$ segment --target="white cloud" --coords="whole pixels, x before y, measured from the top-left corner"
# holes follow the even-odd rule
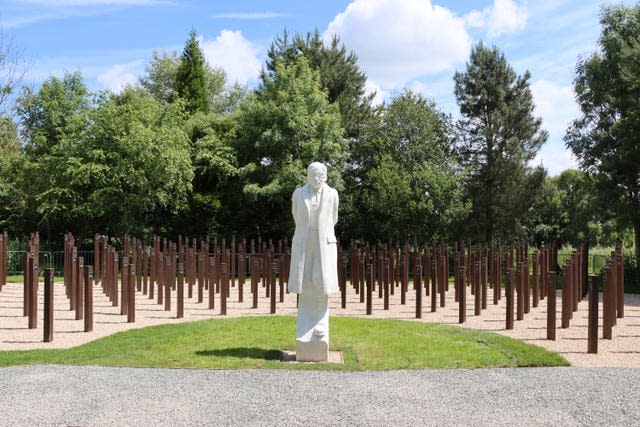
[[[537,80],[530,85],[535,105],[535,115],[543,118],[542,127],[549,132],[549,138],[536,157],[536,162],[544,165],[551,175],[556,175],[569,168],[577,168],[577,162],[569,150],[565,148],[563,140],[566,130],[572,120],[578,117],[580,113],[577,105],[574,100],[573,86],[562,86],[548,80]]]
[[[493,5],[480,11],[473,11],[464,16],[464,21],[468,27],[475,28],[482,28],[486,27],[488,38],[496,38],[505,33],[521,31],[525,28],[527,21],[527,8],[526,3],[522,5],[517,5],[511,0],[494,0]]]
[[[512,0],[495,0],[488,20],[488,34],[490,38],[497,37],[503,33],[520,31],[526,27],[527,15],[526,4],[521,6],[516,5]]]
[[[541,165],[545,168],[550,176],[556,176],[568,169],[578,169],[578,164],[576,159],[573,155],[570,150],[566,149],[561,141],[552,141],[550,140],[542,147],[536,156],[533,163],[534,166]]]
[[[258,58],[259,49],[246,39],[245,39],[240,31],[222,30],[218,36],[212,40],[206,40],[201,37],[199,42],[207,62],[212,66],[218,66],[223,68],[227,74],[229,82],[238,82],[244,84],[258,77],[261,67],[261,62]]]
[[[375,95],[372,100],[372,104],[378,106],[376,105],[381,105],[384,101],[390,94],[388,91],[383,90],[380,86],[369,80],[365,84],[365,94],[369,95],[375,91]]]
[[[449,69],[458,63],[466,59],[470,51],[472,40],[465,28],[465,21],[445,8],[431,5],[430,0],[355,0],[329,24],[323,36],[327,41],[336,33],[349,50],[353,50],[358,56],[359,62],[370,79],[387,90],[400,87],[412,79],[428,74],[433,74]]]
[[[106,88],[118,92],[125,88],[129,84],[133,84],[137,81],[137,77],[139,74],[139,68],[143,65],[143,60],[137,60],[132,62],[124,64],[117,64],[102,72],[97,75],[96,80]]]
[[[535,105],[535,115],[543,117],[543,127],[551,133],[563,135],[571,121],[579,116],[579,109],[575,101],[573,89],[571,85],[563,86],[548,80],[537,80],[531,84],[531,89]]]

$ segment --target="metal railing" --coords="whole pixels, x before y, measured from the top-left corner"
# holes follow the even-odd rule
[[[54,268],[54,274],[60,276],[63,274],[64,264],[64,251],[39,251],[39,270],[42,274],[45,268]],[[8,275],[22,275],[24,271],[24,251],[8,251]],[[84,258],[86,264],[92,265],[94,258],[94,251],[79,251],[78,256]]]

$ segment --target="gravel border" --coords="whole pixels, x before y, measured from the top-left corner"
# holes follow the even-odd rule
[[[539,368],[362,372],[315,372],[311,371],[150,369],[65,366],[25,366],[0,369],[0,381],[2,413],[0,425],[82,425],[86,426],[135,425],[173,426],[177,425],[308,426],[458,425],[495,426],[522,425],[640,425],[640,368],[626,367],[605,368],[599,367]]]

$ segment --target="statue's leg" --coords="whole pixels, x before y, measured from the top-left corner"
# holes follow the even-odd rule
[[[328,296],[324,294],[322,288],[315,286],[308,286],[306,291],[303,283],[303,291],[300,295],[296,325],[296,359],[299,361],[328,361],[329,343],[329,323]]]

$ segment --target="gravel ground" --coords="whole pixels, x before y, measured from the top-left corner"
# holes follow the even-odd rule
[[[51,425],[116,426],[213,425],[272,426],[278,425],[335,426],[473,425],[477,426],[538,425],[640,425],[640,368],[626,367],[609,368],[589,367],[522,369],[441,370],[367,372],[335,372],[187,370],[113,368],[58,366],[31,366],[0,369],[0,383],[2,406],[0,425]]]

